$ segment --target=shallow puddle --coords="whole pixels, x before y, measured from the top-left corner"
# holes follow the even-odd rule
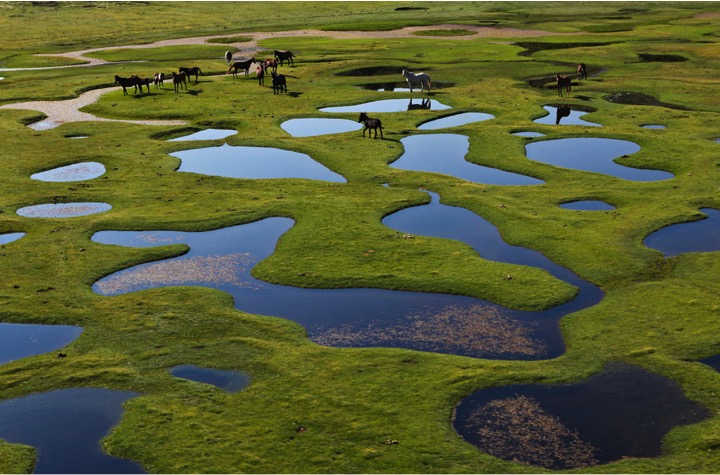
[[[661,455],[662,439],[673,427],[695,423],[710,417],[710,411],[685,397],[678,385],[664,377],[634,366],[619,363],[609,365],[600,373],[577,383],[550,385],[531,384],[507,386],[478,391],[461,402],[457,407],[454,422],[455,429],[464,439],[496,457],[554,470],[559,470],[586,467],[630,457],[656,457]]]
[[[411,110],[444,110],[452,108],[434,99],[388,99],[386,100],[381,100],[350,106],[327,107],[318,109],[323,112],[344,113],[355,112],[359,113],[364,112],[368,113],[385,112],[401,112]]]
[[[561,167],[604,174],[631,181],[656,181],[670,179],[675,175],[665,171],[633,168],[617,164],[614,160],[639,151],[641,147],[630,141],[602,138],[568,138],[564,139],[548,140],[530,143],[526,145],[526,154],[529,159]]]
[[[524,137],[528,137],[532,138],[543,137],[545,136],[545,134],[537,132],[527,131],[525,132],[521,132],[513,133],[512,135]]]
[[[6,363],[23,358],[51,352],[64,347],[74,341],[83,331],[82,327],[63,325],[45,325],[0,323],[0,364]]]
[[[185,136],[170,139],[167,141],[183,141],[206,140],[215,140],[222,139],[237,133],[237,130],[221,129],[207,129]]]
[[[122,404],[138,394],[126,391],[116,391],[100,388],[71,388],[30,395],[0,402],[0,437],[9,442],[29,445],[37,449],[37,459],[34,473],[94,473],[98,474],[117,473],[145,473],[140,465],[134,462],[110,456],[101,450],[100,440],[119,422],[123,412]]]
[[[712,252],[720,250],[720,210],[709,208],[701,208],[701,212],[708,216],[698,221],[674,224],[663,228],[650,234],[645,238],[644,244],[649,247],[661,251],[666,257],[670,257],[689,252]]]
[[[541,180],[527,176],[479,165],[466,161],[465,157],[469,151],[469,140],[467,136],[456,134],[426,134],[407,137],[400,139],[404,147],[404,154],[389,165],[393,168],[406,170],[441,173],[477,183],[497,185],[531,185],[545,183]]]
[[[227,392],[232,393],[238,392],[246,388],[250,382],[250,377],[246,374],[238,371],[220,370],[200,367],[192,365],[182,365],[171,368],[171,374],[176,377],[202,383],[213,385]]]
[[[95,162],[82,162],[34,174],[29,178],[41,181],[54,182],[67,182],[89,180],[102,176],[107,171],[102,163]]]
[[[15,241],[18,240],[23,237],[27,233],[7,233],[5,234],[0,234],[0,245],[2,245],[10,243]]]
[[[105,212],[111,209],[111,205],[104,203],[81,202],[79,203],[69,203],[47,204],[36,205],[22,208],[17,210],[17,214],[24,217],[37,218],[66,218],[90,215]]]
[[[612,210],[616,207],[603,201],[595,200],[583,200],[579,201],[568,202],[560,204],[561,208],[572,210],[589,211],[601,211]]]
[[[532,121],[539,124],[556,125],[570,125],[593,126],[601,126],[601,124],[593,123],[584,120],[580,118],[590,112],[579,110],[574,110],[569,107],[564,107],[544,106],[543,108],[547,111],[548,115]]]
[[[178,171],[233,178],[260,179],[287,178],[301,178],[346,183],[345,178],[333,172],[307,155],[302,153],[274,148],[237,146],[232,146],[225,144],[221,146],[196,149],[171,153],[170,155],[179,158],[182,162]]]
[[[426,122],[417,127],[420,130],[433,130],[464,125],[477,122],[489,120],[495,118],[495,115],[484,113],[470,112],[468,113],[461,113],[444,117]]]
[[[650,129],[658,129],[656,130],[666,129],[667,127],[663,125],[649,124],[647,125],[642,125],[643,128]]]
[[[281,128],[294,137],[306,137],[330,134],[344,133],[361,129],[364,126],[356,121],[345,119],[313,118],[305,118],[301,119],[293,119],[286,121],[281,124]]]

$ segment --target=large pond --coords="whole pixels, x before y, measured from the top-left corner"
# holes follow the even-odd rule
[[[439,129],[459,126],[482,121],[486,121],[495,118],[495,116],[491,114],[476,112],[469,112],[467,113],[461,113],[435,119],[424,123],[417,127],[420,130],[435,130]]]
[[[604,138],[564,138],[566,139],[546,140],[533,142],[526,145],[526,154],[529,159],[561,167],[604,174],[631,181],[657,181],[673,178],[673,174],[665,171],[634,168],[620,165],[613,160],[639,151],[641,146],[629,141]]]
[[[98,474],[121,473],[145,473],[140,465],[134,462],[110,456],[102,451],[100,442],[119,421],[123,412],[122,404],[138,394],[126,391],[115,391],[99,388],[72,388],[31,395],[0,402],[0,437],[9,442],[29,445],[37,449],[36,473],[93,473]]]
[[[238,371],[226,370],[222,370],[200,367],[193,365],[179,365],[170,369],[171,374],[176,377],[215,386],[229,393],[236,393],[246,388],[250,384],[250,379],[249,375]]]
[[[404,154],[391,164],[392,168],[407,170],[441,173],[477,183],[497,185],[531,185],[545,183],[541,180],[531,177],[471,163],[464,159],[469,151],[469,140],[467,136],[455,134],[425,134],[406,137],[400,140],[404,147]]]
[[[50,182],[67,182],[89,180],[102,176],[107,171],[102,163],[95,162],[82,162],[53,169],[31,175],[31,179]]]
[[[82,327],[63,325],[14,324],[9,323],[0,323],[0,364],[31,356],[50,352],[62,348],[75,340],[83,331]]]
[[[674,427],[698,422],[712,416],[709,410],[686,398],[678,385],[664,377],[627,364],[611,364],[600,373],[580,382],[564,384],[522,384],[481,390],[463,400],[456,409],[455,428],[461,436],[484,451],[503,459],[546,468],[554,471],[591,466],[631,457],[655,457],[661,454],[662,438]]]
[[[77,203],[70,203],[44,204],[25,207],[17,210],[17,214],[24,217],[37,218],[69,218],[90,215],[105,212],[111,210],[112,206],[106,203],[79,202]]]
[[[299,119],[291,119],[282,123],[281,128],[294,137],[306,137],[330,134],[344,133],[361,129],[363,124],[347,119],[317,118],[303,118]]]
[[[175,152],[169,155],[179,158],[182,162],[179,171],[234,178],[261,179],[286,178],[301,178],[337,182],[346,182],[345,178],[333,172],[307,155],[292,151],[274,148],[239,146],[231,146],[227,144],[217,147],[211,147]]]
[[[547,115],[532,121],[539,124],[554,125],[569,125],[592,126],[601,126],[601,124],[594,123],[586,121],[580,117],[589,113],[583,110],[575,110],[568,106],[561,106],[557,107],[553,106],[544,106]]]
[[[305,289],[269,284],[253,278],[250,272],[255,264],[272,253],[278,238],[294,224],[288,218],[271,218],[245,225],[202,233],[106,231],[94,234],[93,240],[100,243],[142,247],[182,242],[191,248],[187,254],[173,259],[136,266],[108,276],[94,284],[93,289],[101,295],[114,295],[143,289],[174,285],[204,285],[227,291],[233,295],[238,309],[252,313],[277,316],[294,320],[307,328],[310,338],[319,343],[330,346],[375,346],[398,347],[479,357],[510,359],[538,359],[556,357],[564,352],[564,345],[557,322],[564,315],[597,303],[602,297],[602,292],[565,269],[555,265],[538,252],[505,244],[494,226],[468,210],[441,205],[436,194],[431,204],[411,208],[387,217],[384,221],[386,225],[406,233],[426,231],[429,236],[441,231],[444,237],[465,240],[485,258],[542,267],[557,277],[579,287],[580,294],[570,302],[542,312],[514,311],[480,299],[452,295],[368,289]]]
[[[711,252],[720,250],[720,210],[709,208],[701,208],[701,212],[708,216],[698,221],[676,224],[665,227],[647,236],[644,241],[646,246],[661,251],[666,257],[670,257],[689,252]]]
[[[323,112],[342,113],[356,112],[359,113],[364,112],[368,113],[381,112],[401,112],[411,110],[445,110],[452,107],[433,99],[387,99],[349,106],[329,107],[318,109]]]

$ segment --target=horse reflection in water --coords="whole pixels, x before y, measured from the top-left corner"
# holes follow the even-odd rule
[[[420,104],[415,104],[411,98],[410,101],[408,105],[407,110],[430,110],[431,108],[431,100],[429,99],[423,99]]]
[[[556,120],[554,124],[559,125],[562,118],[567,117],[570,115],[571,111],[570,107],[565,105],[561,105],[556,108]]]

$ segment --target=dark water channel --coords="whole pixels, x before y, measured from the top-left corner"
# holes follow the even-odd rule
[[[672,257],[683,253],[694,252],[707,252],[720,251],[720,210],[709,208],[701,208],[701,212],[708,216],[698,221],[676,224],[668,226],[648,235],[644,241],[646,246],[661,251],[667,257]]]
[[[215,386],[229,393],[236,393],[246,388],[250,384],[250,379],[249,375],[238,371],[222,370],[200,367],[193,365],[181,365],[173,367],[170,371],[173,376],[184,379]]]
[[[698,422],[711,416],[711,411],[685,398],[679,386],[671,380],[635,366],[617,363],[609,365],[600,373],[580,382],[564,384],[521,384],[481,390],[463,400],[456,409],[455,428],[460,435],[473,444],[497,457],[554,470],[560,470],[590,466],[618,460],[624,457],[655,457],[661,455],[662,438],[674,427]]]
[[[93,473],[97,474],[120,473],[145,473],[140,465],[134,462],[106,455],[101,449],[100,442],[119,421],[123,412],[122,404],[139,394],[126,391],[116,391],[99,388],[71,388],[30,395],[0,402],[0,437],[9,442],[29,445],[37,450],[35,473]]]

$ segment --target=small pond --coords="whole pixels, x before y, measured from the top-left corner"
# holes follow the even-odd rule
[[[717,371],[720,371],[720,354],[711,357],[700,360],[699,361],[704,364],[710,366]]]
[[[518,132],[511,134],[515,136],[526,137],[535,138],[539,137],[543,137],[546,135],[545,134],[538,132],[529,131],[526,131],[522,132]]]
[[[188,135],[167,140],[170,141],[184,141],[207,140],[215,140],[222,139],[237,133],[237,130],[223,129],[207,129]]]
[[[469,151],[469,140],[467,136],[455,134],[424,134],[402,138],[401,142],[405,148],[402,156],[389,165],[393,168],[407,170],[439,173],[453,176],[461,179],[478,183],[497,185],[531,185],[545,183],[536,178],[470,163],[464,159]]]
[[[50,182],[67,182],[89,180],[102,176],[107,171],[102,163],[95,162],[83,162],[61,167],[31,175],[31,179]]]
[[[0,323],[0,364],[6,363],[23,358],[51,352],[64,347],[74,341],[83,331],[82,327],[63,325],[16,324],[6,323]]]
[[[478,391],[462,401],[457,407],[454,425],[458,433],[469,442],[497,457],[549,469],[554,471],[591,466],[631,457],[656,457],[661,455],[662,438],[674,427],[698,422],[712,416],[709,410],[686,398],[677,384],[667,378],[627,364],[610,364],[600,373],[580,382],[563,384],[521,384]]]
[[[720,250],[720,210],[709,208],[701,208],[701,212],[708,216],[698,221],[681,223],[668,226],[652,233],[645,238],[644,244],[649,247],[661,251],[666,257],[670,257],[689,252],[712,252]]]
[[[530,143],[526,145],[526,154],[529,159],[561,167],[610,175],[622,179],[636,181],[656,181],[670,179],[675,175],[665,171],[633,168],[617,164],[614,159],[640,151],[640,146],[630,141],[602,138],[564,138],[566,139],[547,140]]]
[[[420,130],[433,130],[464,125],[476,122],[489,120],[495,118],[495,116],[491,114],[475,112],[470,112],[466,113],[461,113],[435,119],[424,123],[417,127]]]
[[[0,234],[0,245],[8,244],[9,243],[18,240],[23,237],[26,233],[19,232],[17,233],[12,233]]]
[[[90,215],[109,211],[113,207],[105,203],[79,202],[80,203],[68,203],[46,204],[36,205],[22,208],[17,210],[17,214],[24,217],[37,218],[67,218]]]
[[[654,124],[648,124],[646,125],[642,125],[642,128],[651,129],[655,129],[659,130],[668,128],[664,125]]]
[[[330,134],[344,133],[361,129],[364,125],[353,120],[343,119],[319,118],[303,118],[301,119],[291,119],[282,123],[281,128],[294,137],[306,137]]]
[[[534,120],[535,123],[551,125],[570,125],[593,126],[601,126],[601,124],[593,123],[584,120],[580,117],[589,113],[589,112],[581,110],[574,110],[570,107],[566,107],[544,106],[543,108],[547,111],[548,115]]]
[[[583,200],[581,201],[576,201],[568,202],[560,204],[561,208],[572,210],[589,211],[603,211],[612,210],[616,207],[612,205],[603,201],[595,200]]]
[[[388,99],[386,100],[381,100],[350,106],[345,106],[329,107],[318,109],[322,112],[344,113],[355,112],[359,113],[364,112],[368,113],[381,112],[401,112],[411,110],[444,110],[452,108],[433,99]]]
[[[215,386],[229,393],[236,393],[246,388],[250,382],[250,376],[239,371],[222,370],[200,367],[193,365],[181,365],[173,367],[170,371],[173,376],[184,379]]]
[[[92,473],[99,474],[122,473],[145,473],[140,465],[134,462],[110,456],[102,451],[100,442],[120,420],[123,413],[122,403],[138,395],[127,391],[116,391],[100,388],[71,388],[36,394],[0,402],[0,437],[8,442],[29,445],[37,450],[35,473]]]
[[[335,182],[346,182],[345,178],[333,172],[307,155],[292,151],[274,148],[239,146],[231,146],[226,143],[221,146],[195,149],[171,153],[170,155],[179,158],[182,162],[179,171],[234,178],[259,179],[290,178],[298,178],[319,180]]]

